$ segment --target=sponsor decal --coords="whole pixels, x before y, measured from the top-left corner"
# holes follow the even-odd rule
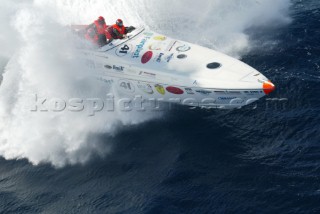
[[[181,89],[176,87],[170,86],[169,85],[166,89],[167,91],[173,94],[175,94],[180,95],[184,93],[185,92]]]
[[[218,100],[222,100],[223,101],[236,99],[238,97],[218,97]]]
[[[113,67],[109,65],[104,65],[104,68],[109,69],[113,69]]]
[[[154,44],[154,43],[150,45],[149,46],[149,50],[161,50],[162,48],[162,43],[158,43]]]
[[[141,40],[140,44],[136,46],[136,49],[132,56],[132,58],[139,58],[140,56],[140,54],[144,46],[150,37],[148,36],[146,37],[145,38]]]
[[[140,63],[145,64],[150,61],[153,55],[153,52],[152,51],[148,51],[142,56],[141,61],[142,62]]]
[[[186,93],[189,94],[193,94],[191,95],[195,94],[191,88],[185,88]]]
[[[159,53],[161,54],[158,54],[156,58],[155,57],[156,62],[160,63],[162,60],[163,55],[164,57],[164,53]]]
[[[243,99],[239,98],[234,98],[236,99],[232,99],[230,102],[231,105],[234,105],[241,104],[245,101]]]
[[[166,62],[168,62],[168,63],[173,59],[174,55],[173,53],[171,54],[165,58]]]
[[[128,92],[133,93],[135,90],[134,86],[130,81],[126,80],[119,80],[119,88],[124,92]]]
[[[120,57],[126,56],[130,51],[131,53],[132,47],[132,45],[130,44],[125,44],[122,46],[117,48],[116,51],[116,55]]]
[[[100,77],[96,79],[107,84],[108,85],[112,85],[113,84],[113,80],[111,79],[112,80],[105,79],[101,77]]]
[[[224,91],[214,91],[214,93],[219,94],[226,94],[228,92]]]
[[[261,91],[244,91],[245,94],[255,95],[257,94],[264,93]]]
[[[151,78],[155,78],[156,76],[157,75],[153,73],[140,71],[139,75],[144,76]]]
[[[180,46],[175,49],[179,52],[186,52],[190,50],[191,48],[191,47],[187,45],[182,45],[184,46]]]
[[[137,87],[142,91],[148,94],[152,94],[154,93],[152,88],[149,84],[143,83],[138,82]]]
[[[143,34],[146,36],[150,37],[154,34],[151,32],[144,32]]]
[[[217,69],[221,67],[222,65],[222,64],[217,62],[213,62],[206,65],[208,66],[205,66],[209,69]]]
[[[212,93],[211,91],[200,89],[202,90],[196,90],[196,92],[204,95],[208,95]]]
[[[241,92],[239,91],[228,91],[229,94],[241,94]]]
[[[104,65],[104,68],[112,70],[111,69],[121,72],[124,71],[124,67],[123,66],[119,66],[113,65],[114,66],[108,65]]]
[[[163,36],[159,35],[161,36],[156,36],[152,39],[159,41],[165,41],[166,40],[166,36]]]
[[[185,54],[180,54],[176,57],[179,59],[183,59],[187,58],[187,55]]]
[[[170,52],[173,48],[177,42],[178,41],[172,41],[169,45],[167,49],[167,51],[169,51]]]
[[[113,65],[113,69],[117,71],[121,71],[120,72],[124,71],[124,67],[123,66],[119,66]]]
[[[92,56],[101,57],[99,58],[109,59],[109,57],[107,56],[103,56],[95,54],[92,54]]]
[[[159,94],[160,93],[161,95],[165,95],[165,90],[163,86],[159,84],[157,84],[156,83],[155,88]]]

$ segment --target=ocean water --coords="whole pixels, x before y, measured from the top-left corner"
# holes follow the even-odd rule
[[[0,213],[320,213],[320,207],[320,41],[320,4],[317,0],[303,1],[268,0],[254,1],[201,1],[196,4],[191,1],[175,1],[170,9],[166,7],[169,1],[111,1],[107,4],[90,1],[53,1],[5,2],[0,17],[8,30],[0,36],[5,51],[1,51],[1,67],[5,73],[0,93]],[[20,109],[24,101],[23,96],[38,89],[48,89],[48,93],[60,93],[73,94],[83,90],[87,91],[91,85],[79,84],[56,70],[66,71],[74,65],[68,63],[57,66],[57,62],[63,62],[65,55],[60,56],[62,50],[56,48],[60,41],[59,35],[50,36],[53,28],[58,33],[66,23],[88,22],[96,17],[97,13],[105,14],[108,19],[123,17],[126,22],[133,24],[144,24],[162,33],[219,50],[239,58],[263,73],[278,87],[271,95],[260,100],[257,104],[230,111],[177,108],[159,115],[108,115],[90,119],[68,115],[33,116]],[[56,87],[55,83],[67,82],[70,87]],[[215,26],[198,33],[206,25]],[[42,13],[43,8],[51,8],[46,14]],[[50,29],[45,27],[44,23],[50,23]],[[46,43],[46,39],[52,39],[53,43]],[[4,23],[2,17],[9,17]],[[10,31],[16,36],[10,37]]]

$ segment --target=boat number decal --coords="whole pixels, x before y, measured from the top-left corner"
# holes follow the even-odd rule
[[[132,49],[132,45],[130,44],[126,44],[116,49],[116,55],[120,57],[122,57],[128,54]]]
[[[133,93],[135,90],[134,86],[133,85],[130,81],[122,80],[119,81],[119,86],[121,90],[125,92],[129,92]]]

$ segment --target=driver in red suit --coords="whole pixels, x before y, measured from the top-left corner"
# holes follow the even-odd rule
[[[101,16],[86,28],[86,33],[85,38],[90,41],[91,41],[100,46],[101,46],[105,45],[107,41],[106,38],[106,31],[108,27],[105,22],[105,21],[104,17]]]
[[[122,39],[126,38],[126,35],[131,32],[136,28],[132,27],[125,27],[122,20],[120,19],[118,19],[115,24],[108,27],[106,33],[107,43],[109,43],[113,41],[115,39]]]

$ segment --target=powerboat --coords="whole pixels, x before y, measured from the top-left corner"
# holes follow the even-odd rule
[[[141,97],[146,100],[160,100],[164,102],[174,102],[180,104],[194,107],[217,108],[227,109],[238,108],[250,104],[271,93],[275,88],[274,84],[258,71],[246,64],[236,59],[208,48],[182,41],[170,38],[164,35],[154,32],[143,27],[139,27],[132,32],[125,38],[121,40],[114,40],[110,43],[102,47],[95,49],[86,49],[84,48],[80,51],[84,54],[88,67],[96,72],[96,79],[115,89],[120,96],[126,98],[130,98]],[[77,31],[81,30],[84,26],[80,27],[74,27]]]

